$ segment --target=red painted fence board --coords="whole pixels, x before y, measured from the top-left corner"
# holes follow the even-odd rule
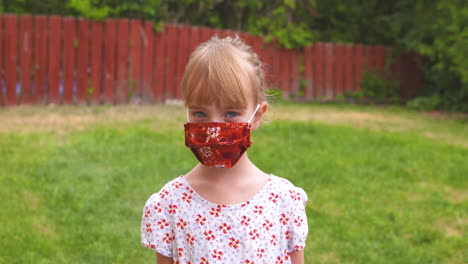
[[[48,37],[49,38],[48,53],[48,85],[49,89],[48,98],[48,102],[54,104],[59,104],[61,100],[60,99],[60,66],[61,62],[60,59],[61,51],[62,21],[62,17],[58,16],[51,16],[49,19],[49,27],[50,29]]]
[[[64,78],[63,83],[63,104],[72,104],[73,102],[74,83],[75,77],[75,54],[76,50],[75,45],[77,45],[76,32],[76,23],[75,19],[71,18],[65,18],[63,22],[64,30],[64,36],[63,43],[64,47],[63,60],[63,74]]]
[[[3,93],[3,68],[4,63],[3,48],[4,35],[3,22],[3,16],[4,15],[0,14],[0,105],[2,105],[4,104]]]
[[[131,79],[128,73],[129,54],[129,50],[131,43],[129,36],[129,23],[128,19],[119,19],[117,22],[118,29],[117,48],[116,65],[117,69],[116,82],[116,90],[115,94],[117,103],[126,103],[128,98],[129,88],[131,85]]]
[[[361,90],[361,85],[364,69],[363,70],[364,58],[364,48],[362,44],[359,44],[354,47],[355,49],[354,56],[354,60],[353,60],[355,64],[354,79],[355,83],[354,84],[354,90]]]
[[[34,27],[35,25],[34,34],[35,49],[34,60],[34,91],[33,98],[34,102],[39,103],[45,103],[47,98],[46,89],[47,62],[47,16],[36,16],[34,19]]]
[[[304,77],[306,84],[304,94],[305,99],[308,100],[312,100],[313,98],[313,65],[312,46],[309,46],[304,48]]]
[[[104,103],[109,104],[115,104],[115,72],[116,74],[115,54],[117,38],[116,36],[117,30],[116,26],[117,26],[116,20],[112,19],[108,19],[105,24],[105,31],[104,35],[105,39],[104,44],[104,97]]]
[[[323,95],[328,99],[331,99],[335,94],[335,82],[334,84],[335,78],[335,60],[334,47],[335,47],[333,43],[327,43],[324,45],[325,51],[324,50],[325,58],[325,91]]]
[[[5,20],[5,53],[6,57],[5,64],[5,74],[6,92],[6,96],[5,101],[6,105],[16,105],[17,103],[16,82],[17,84],[17,62],[18,64],[17,55],[17,40],[18,36],[17,29],[17,24],[18,20],[16,15],[7,14],[4,18]]]
[[[335,95],[338,95],[343,93],[345,84],[344,85],[345,73],[344,48],[345,47],[341,44],[336,44],[335,47],[335,55],[334,53],[335,61],[334,60],[335,68]]]
[[[178,37],[177,52],[177,77],[175,85],[175,91],[176,89],[175,97],[179,99],[181,99],[182,98],[180,86],[182,79],[185,67],[188,61],[188,54],[189,50],[188,50],[189,36],[189,30],[188,26],[180,26],[178,29],[179,39]]]
[[[89,37],[90,29],[89,24],[87,19],[80,18],[77,23],[78,23],[77,46],[77,89],[77,101],[80,105],[86,103],[87,99],[87,90],[90,85],[90,81],[88,73],[89,57]]]
[[[90,73],[90,82],[87,88],[87,96],[91,104],[97,104],[102,102],[101,95],[103,94],[102,75],[104,68],[103,45],[104,23],[99,21],[92,21],[91,24],[91,37],[92,41],[90,47],[91,56],[90,65],[91,72]]]
[[[353,57],[353,47],[350,45],[344,45],[343,48],[343,61],[342,59],[344,69],[343,72],[344,72],[343,91],[344,92],[353,90],[354,84],[354,67],[352,59]]]
[[[130,76],[130,81],[128,87],[129,88],[128,95],[130,97],[140,97],[141,91],[141,77],[142,49],[142,43],[141,38],[143,30],[142,24],[141,20],[134,19],[130,21],[130,48],[129,52],[130,56],[130,62],[129,66]]]
[[[154,55],[153,51],[154,45],[154,32],[155,34],[153,23],[147,21],[144,25],[144,31],[143,38],[142,42],[144,55],[142,65],[142,79],[141,90],[142,98],[148,103],[154,103],[153,82],[153,73],[152,69],[154,64],[153,63],[153,59]]]
[[[165,67],[165,96],[169,99],[175,99],[175,85],[177,73],[177,69],[176,64],[177,53],[176,49],[177,49],[176,43],[177,33],[177,25],[165,25],[165,31],[167,31],[165,47],[166,48]]]
[[[164,94],[165,72],[166,69],[165,64],[165,41],[163,32],[157,32],[155,35],[155,46],[154,71],[155,80],[154,81],[154,90],[155,98],[157,102],[164,102]]]
[[[28,15],[20,17],[20,40],[19,44],[20,50],[21,72],[21,104],[27,104],[32,103],[32,16]]]
[[[314,93],[314,98],[323,97],[324,95],[324,81],[323,83],[324,77],[324,53],[323,55],[324,49],[324,44],[322,43],[318,43],[314,45],[314,51],[313,56],[315,59],[315,63],[316,67],[314,67],[314,88],[315,86]]]

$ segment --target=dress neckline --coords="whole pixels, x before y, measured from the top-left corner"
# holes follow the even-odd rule
[[[210,207],[220,207],[226,209],[232,209],[241,208],[253,203],[256,200],[261,199],[268,190],[274,181],[273,181],[276,177],[276,176],[272,174],[268,174],[270,177],[262,187],[257,193],[247,200],[243,202],[234,204],[218,204],[210,201],[206,199],[196,192],[192,187],[189,182],[185,179],[184,175],[180,175],[179,178],[182,182],[201,203],[205,204]]]

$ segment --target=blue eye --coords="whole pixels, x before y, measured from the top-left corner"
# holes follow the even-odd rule
[[[227,118],[234,118],[238,116],[239,115],[235,112],[228,112],[226,115]]]
[[[206,114],[202,112],[194,112],[193,114],[195,117],[202,118],[206,117]]]

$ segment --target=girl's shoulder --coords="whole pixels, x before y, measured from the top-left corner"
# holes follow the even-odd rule
[[[178,200],[181,195],[185,192],[192,192],[182,181],[181,177],[178,177],[166,183],[158,192],[152,194],[148,200],[147,203],[155,204],[166,205],[172,204]]]
[[[274,195],[276,197],[284,201],[295,202],[301,202],[304,204],[308,201],[308,197],[305,191],[300,187],[295,186],[290,180],[275,175],[271,175],[272,183],[270,187],[270,192],[271,190],[270,196]]]

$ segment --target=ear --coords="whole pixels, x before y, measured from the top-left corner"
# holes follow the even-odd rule
[[[268,104],[266,101],[262,101],[264,102],[261,102],[259,108],[256,113],[252,121],[251,131],[252,130],[256,130],[260,125],[264,115],[268,108]]]

